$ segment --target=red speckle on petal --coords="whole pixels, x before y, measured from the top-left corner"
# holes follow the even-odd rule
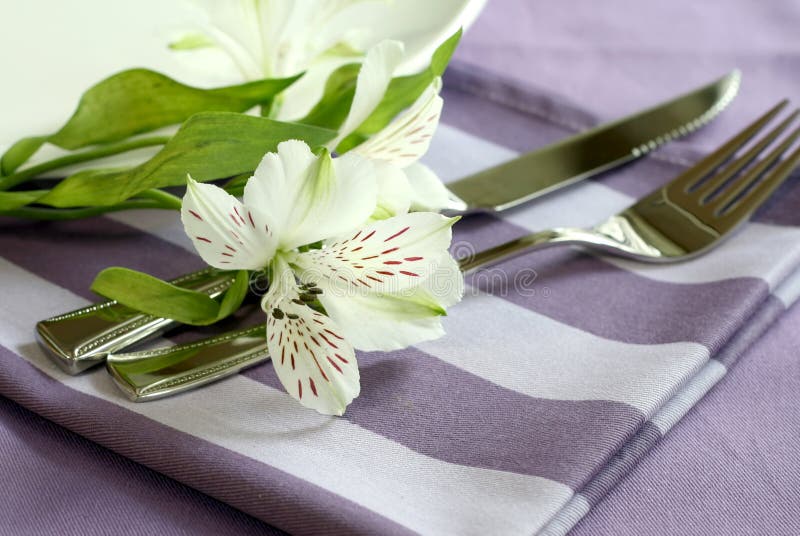
[[[241,224],[237,218],[233,213],[229,213],[230,218],[231,218],[235,225],[240,226],[241,226]]]
[[[378,257],[380,255],[373,255],[371,256],[365,257],[360,260],[370,260]]]
[[[374,281],[378,282],[382,282],[382,280],[378,278],[371,275],[367,275],[366,277]]]
[[[381,252],[381,255],[385,255],[393,252],[398,250],[399,249],[398,247],[394,247]]]
[[[406,227],[404,228],[393,235],[385,239],[384,242],[387,242],[401,235],[406,232],[410,229],[410,227]]]
[[[338,349],[338,346],[336,345],[328,339],[325,335],[321,333],[320,335],[326,343],[335,349]]]
[[[403,260],[411,262],[416,261],[423,260],[423,257],[408,257]]]
[[[255,229],[255,225],[253,217],[251,212],[248,209],[248,218],[252,227]]]
[[[348,360],[337,353],[333,354],[341,361],[346,364],[350,363],[349,362]]]
[[[364,246],[359,246],[357,247],[352,249],[351,252],[356,252],[364,248],[362,247]]]
[[[196,239],[207,243],[211,243],[213,242],[209,239],[205,237],[197,236]]]
[[[227,244],[224,246],[229,250],[233,252],[236,252],[237,250],[231,246]]]
[[[405,275],[415,277],[419,277],[419,274],[413,272],[405,271],[400,271],[400,273]]]
[[[398,265],[402,264],[402,261],[384,261],[383,264],[388,265]]]
[[[340,340],[344,340],[344,338],[336,333],[329,329],[324,329],[324,331]]]
[[[302,399],[302,384],[300,379],[298,379],[298,390],[299,398]]]
[[[367,240],[372,237],[375,233],[377,231],[373,230],[367,235],[363,238],[362,237],[361,242],[363,242]]]
[[[196,212],[192,210],[189,210],[189,213],[196,218],[201,221],[204,221],[202,217]]]
[[[330,363],[339,373],[343,374],[343,372],[339,365],[334,361],[332,360],[330,356],[326,356],[327,359]]]
[[[290,354],[291,366],[292,370],[295,370],[295,359],[294,354]]]
[[[354,241],[360,235],[362,231],[360,229],[350,240]]]
[[[392,276],[396,275],[392,272],[388,271],[377,271],[375,272],[382,275]]]
[[[285,360],[285,347],[286,346],[282,347],[281,356],[281,365],[283,365]]]
[[[315,384],[313,378],[309,377],[309,384],[313,393],[315,397],[318,396]]]
[[[220,254],[227,257],[233,257],[233,255],[232,254],[227,252],[224,252]]]

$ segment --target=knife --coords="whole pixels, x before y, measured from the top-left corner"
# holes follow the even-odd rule
[[[605,124],[446,185],[457,201],[450,213],[491,212],[502,211],[636,159],[667,142],[695,130],[713,119],[734,99],[740,86],[741,74],[737,69],[718,80],[686,94],[624,118]],[[49,356],[68,374],[77,374],[104,361],[108,354],[148,340],[175,326],[176,322],[139,313],[113,301],[108,301],[39,322],[36,327],[38,340]],[[178,278],[175,283],[217,297],[232,281],[232,277],[212,270],[206,270]]]

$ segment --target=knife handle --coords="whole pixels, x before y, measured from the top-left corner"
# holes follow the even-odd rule
[[[142,313],[113,301],[106,301],[38,322],[36,326],[37,338],[49,357],[68,374],[75,375],[105,360],[107,354],[150,339],[178,324],[174,321]],[[189,289],[205,293],[214,299],[228,289],[234,280],[234,276],[211,269],[206,269],[174,279],[171,283]]]
[[[269,359],[264,323],[258,325],[228,333],[212,338],[176,346],[123,354],[108,354],[105,366],[116,383],[132,401],[146,401],[176,394],[237,373],[241,370]]]

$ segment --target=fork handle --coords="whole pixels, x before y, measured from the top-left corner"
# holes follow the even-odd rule
[[[124,306],[113,300],[90,305],[81,309],[38,322],[36,326],[37,339],[50,358],[67,373],[75,375],[104,361],[106,355],[152,338],[177,325],[175,321],[144,314]],[[231,285],[234,279],[230,273],[221,273],[212,269],[205,269],[179,277],[170,282],[181,287],[205,293],[214,299]]]
[[[117,385],[133,401],[146,401],[173,395],[228,376],[269,359],[265,325],[259,325],[220,335],[216,337],[174,347],[166,347],[127,354],[109,354],[105,365]]]
[[[138,402],[147,401],[177,394],[232,375],[269,359],[264,325],[254,327],[183,345],[123,354],[109,354],[106,361],[106,367],[117,384],[130,400]],[[464,273],[538,249],[560,244],[575,243],[600,242],[597,234],[587,230],[564,228],[559,228],[530,234],[460,260],[460,267]]]
[[[486,266],[490,266],[526,253],[558,245],[582,245],[602,248],[615,246],[605,237],[593,230],[574,228],[554,228],[529,234],[477,253],[465,256],[458,260],[459,265],[463,274],[468,274]]]

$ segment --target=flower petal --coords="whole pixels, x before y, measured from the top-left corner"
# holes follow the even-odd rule
[[[377,205],[371,219],[380,220],[408,213],[412,200],[412,190],[404,171],[392,164],[385,162],[374,162],[375,174],[377,185]]]
[[[280,249],[289,250],[355,229],[370,217],[375,208],[377,189],[374,177],[374,168],[371,162],[355,154],[332,158],[326,153],[316,157],[303,141],[291,140],[279,144],[277,153],[267,153],[245,187],[244,200],[247,205],[259,207],[263,212],[270,214],[275,223]]]
[[[394,71],[403,59],[404,47],[400,41],[385,40],[372,47],[367,53],[357,79],[355,94],[347,117],[342,125],[338,136],[327,146],[333,149],[348,135],[360,126],[380,103],[392,78]]]
[[[417,287],[433,274],[444,259],[449,258],[447,250],[451,240],[451,226],[458,219],[449,218],[433,213],[420,212],[407,214],[375,222],[355,232],[330,241],[325,248],[297,254],[291,261],[301,270],[300,276],[303,281],[324,282],[338,292],[347,294],[393,293]]]
[[[324,414],[342,416],[348,404],[360,393],[359,373],[353,347],[342,334],[337,324],[328,317],[301,303],[299,289],[294,282],[290,270],[286,267],[281,277],[285,280],[287,276],[292,278],[292,282],[279,285],[279,289],[270,292],[264,299],[263,306],[268,315],[267,328],[268,347],[275,370],[282,384],[289,394],[303,405]]]
[[[244,205],[234,197],[215,185],[198,183],[190,178],[187,187],[187,191],[182,203],[181,216],[185,231],[192,241],[196,249],[205,262],[213,267],[229,270],[245,269],[250,270],[257,270],[265,268],[274,254],[277,244],[269,218],[263,211]]]
[[[405,174],[411,190],[411,201],[410,210],[417,211],[431,211],[438,212],[446,209],[458,211],[464,211],[467,207],[465,203],[448,190],[435,173],[427,166],[419,162],[415,162],[404,169]]]
[[[441,80],[437,78],[420,96],[410,108],[400,114],[386,127],[352,150],[371,159],[391,162],[401,167],[405,167],[415,162],[426,153],[439,122],[443,104],[443,99],[438,95],[441,88]]]
[[[458,264],[450,256],[440,264],[435,273],[418,287],[409,291],[379,295],[344,295],[334,289],[324,289],[319,298],[329,316],[339,324],[344,335],[357,349],[369,351],[377,350],[386,351],[399,349],[425,341],[436,339],[444,334],[441,320],[446,308],[461,300],[464,290],[464,281]]]

